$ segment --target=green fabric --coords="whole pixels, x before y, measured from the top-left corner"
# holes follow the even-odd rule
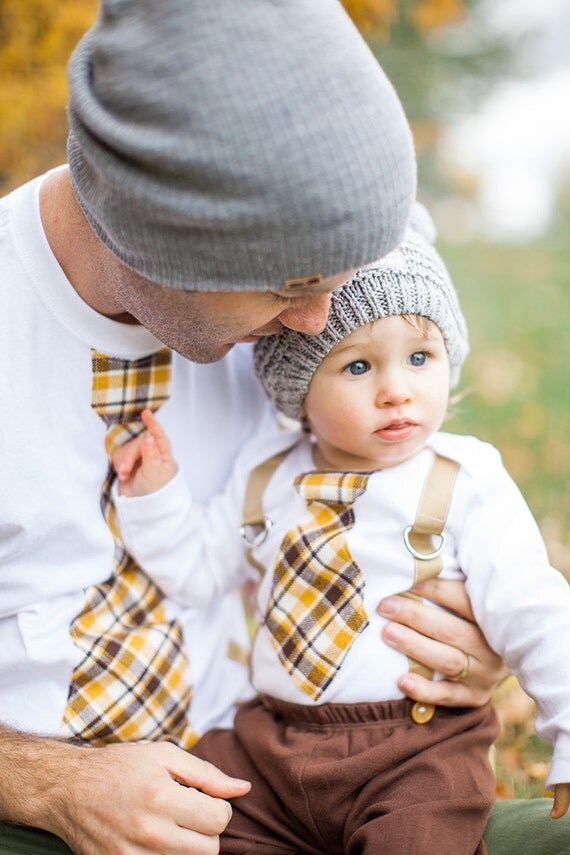
[[[500,801],[496,803],[485,833],[485,840],[488,850],[488,855],[570,855],[570,813],[558,820],[552,820],[549,815],[552,804],[552,799],[535,799],[533,800],[522,800]],[[70,855],[71,851],[62,841],[50,834],[36,829],[22,828],[0,823],[0,855],[65,855]]]
[[[552,799],[542,799],[497,801],[488,823],[484,837],[489,855],[570,855],[570,811],[562,819],[552,820],[549,815],[552,805]]]
[[[45,853],[53,853],[53,855],[69,855],[73,852],[63,841],[51,834],[34,828],[26,828],[0,823],[0,855],[45,855]]]

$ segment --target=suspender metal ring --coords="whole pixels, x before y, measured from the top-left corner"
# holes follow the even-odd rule
[[[405,545],[408,550],[415,559],[426,561],[438,557],[442,552],[445,542],[445,536],[443,533],[439,535],[440,541],[439,545],[430,553],[420,553],[414,548],[410,542],[409,536],[413,528],[411,525],[404,530],[403,537]]]
[[[272,520],[264,516],[261,530],[255,533],[255,529],[259,528],[260,526],[252,524],[245,524],[239,527],[239,534],[250,547],[256,547],[262,544],[266,539],[273,524]]]

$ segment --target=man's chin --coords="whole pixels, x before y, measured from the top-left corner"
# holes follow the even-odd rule
[[[220,344],[215,346],[180,348],[182,349],[173,348],[176,352],[189,361],[199,364],[208,364],[217,362],[224,358],[234,346],[234,342],[227,344]]]

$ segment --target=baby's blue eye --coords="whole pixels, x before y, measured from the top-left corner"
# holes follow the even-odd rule
[[[354,376],[358,376],[366,373],[370,368],[370,366],[368,362],[364,360],[356,360],[348,365],[344,370]]]
[[[427,358],[427,354],[422,351],[418,351],[420,352],[415,352],[411,354],[409,358],[409,362],[412,366],[416,367],[420,367],[424,365]]]

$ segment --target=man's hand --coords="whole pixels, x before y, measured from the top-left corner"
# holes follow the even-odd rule
[[[443,607],[438,609],[405,596],[392,596],[383,601],[377,611],[390,621],[383,630],[383,638],[386,643],[403,653],[444,675],[447,679],[431,681],[417,674],[407,673],[399,679],[399,687],[410,698],[427,703],[450,707],[481,706],[490,699],[492,690],[508,675],[508,670],[500,658],[489,646],[475,622],[464,584],[459,581],[443,580],[435,578],[420,583],[413,589],[414,593]],[[459,681],[451,679],[461,674],[466,661],[464,653],[469,657],[467,675]]]
[[[250,783],[229,777],[213,766],[168,743],[153,743],[137,745],[114,745],[101,748],[79,748],[63,743],[15,734],[3,729],[0,733],[0,773],[12,785],[0,796],[0,818],[45,829],[62,838],[77,855],[149,855],[153,853],[179,853],[183,855],[208,855],[219,852],[219,836],[231,818],[231,808],[226,799],[244,795],[250,788]],[[9,745],[19,753],[8,758],[7,752]]]

